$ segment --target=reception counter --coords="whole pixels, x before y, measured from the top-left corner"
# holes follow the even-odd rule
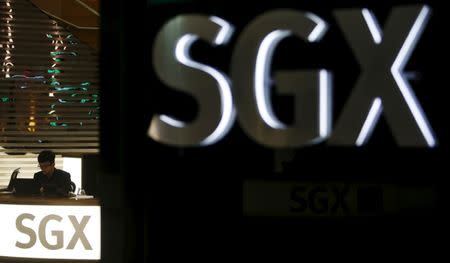
[[[101,248],[101,220],[99,200],[94,198],[86,199],[86,197],[73,198],[31,197],[21,197],[8,194],[0,194],[0,262],[55,262],[96,261],[100,260]]]

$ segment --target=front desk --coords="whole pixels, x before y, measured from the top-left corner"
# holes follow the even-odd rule
[[[96,261],[100,260],[101,248],[101,220],[99,199],[81,199],[39,197],[19,197],[8,194],[0,194],[0,262],[53,262]]]

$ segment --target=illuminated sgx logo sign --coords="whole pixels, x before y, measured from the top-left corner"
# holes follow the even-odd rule
[[[233,31],[231,25],[221,18],[198,15],[179,15],[166,23],[156,37],[153,52],[153,64],[156,74],[165,85],[193,96],[198,101],[199,109],[196,119],[189,123],[161,113],[152,117],[148,133],[151,138],[165,144],[181,146],[197,146],[213,144],[225,136],[234,122],[236,115],[241,126],[250,137],[259,143],[271,147],[295,147],[327,140],[332,145],[363,145],[368,141],[382,111],[398,144],[404,146],[435,147],[437,141],[425,114],[403,74],[403,70],[430,16],[430,7],[413,5],[393,8],[382,30],[374,14],[369,9],[348,9],[335,11],[334,16],[362,69],[361,74],[331,134],[331,72],[325,69],[313,69],[276,72],[274,79],[270,78],[272,58],[280,41],[289,36],[297,37],[307,42],[319,42],[329,26],[319,17],[311,13],[287,9],[273,10],[260,15],[248,24],[237,40],[231,60],[231,81],[223,72],[194,60],[188,55],[191,45],[200,39],[214,45],[226,45]],[[270,94],[274,86],[278,92],[292,95],[295,99],[295,118],[293,124],[287,125],[279,120],[272,109]]]

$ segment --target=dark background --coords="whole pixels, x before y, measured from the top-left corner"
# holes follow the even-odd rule
[[[448,92],[447,75],[448,47],[446,37],[448,30],[448,12],[443,1],[271,1],[256,4],[239,1],[187,1],[164,4],[153,4],[142,1],[112,3],[106,0],[102,3],[101,76],[101,154],[103,170],[100,185],[102,204],[103,262],[175,262],[179,261],[214,262],[221,260],[254,262],[269,260],[275,262],[289,262],[305,260],[345,260],[364,261],[370,258],[385,260],[387,255],[405,261],[424,254],[428,260],[443,255],[448,228],[446,213],[447,207],[449,133],[447,101]],[[393,139],[385,120],[381,117],[367,145],[363,147],[338,147],[322,144],[293,149],[295,158],[284,163],[282,172],[276,172],[274,164],[275,151],[257,144],[245,135],[237,122],[226,137],[214,145],[200,148],[177,148],[156,143],[146,135],[151,118],[156,113],[169,113],[187,120],[192,119],[196,113],[196,102],[190,97],[176,92],[164,86],[155,75],[151,62],[152,47],[155,36],[164,23],[178,14],[197,13],[219,16],[232,23],[236,30],[228,46],[213,48],[204,43],[195,43],[191,52],[192,57],[229,74],[230,60],[236,40],[243,28],[258,15],[273,8],[291,8],[315,13],[328,22],[330,27],[321,42],[316,45],[307,45],[293,37],[281,44],[275,54],[272,70],[292,68],[327,68],[333,72],[333,124],[339,115],[360,73],[360,68],[332,14],[336,8],[370,8],[382,26],[392,7],[407,4],[420,4],[427,3],[432,9],[432,16],[405,69],[418,74],[409,81],[440,143],[436,148],[400,148]],[[243,212],[243,183],[251,179],[300,182],[391,185],[396,189],[412,187],[432,189],[437,199],[425,207],[399,211],[392,214],[381,213],[371,216],[289,218],[277,217],[246,217]],[[282,120],[289,121],[293,102],[287,97],[278,97],[273,99],[275,110]]]

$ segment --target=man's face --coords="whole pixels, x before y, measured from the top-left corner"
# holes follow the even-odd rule
[[[41,162],[43,163],[39,163],[39,166],[43,173],[47,176],[52,174],[54,169],[54,161],[53,163],[49,162]]]

